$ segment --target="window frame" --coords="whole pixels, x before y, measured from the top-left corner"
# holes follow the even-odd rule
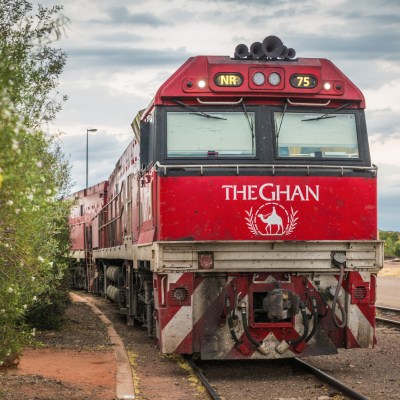
[[[358,151],[358,157],[305,157],[279,156],[278,151],[275,126],[274,113],[283,111],[283,107],[278,107],[273,106],[268,107],[269,111],[270,126],[272,130],[273,160],[280,163],[295,164],[316,164],[336,165],[340,164],[347,165],[359,165],[370,164],[368,140],[364,112],[364,110],[360,109],[348,109],[336,111],[332,114],[353,114],[355,117],[356,132]],[[308,113],[313,114],[325,114],[334,110],[330,108],[312,107],[288,107],[285,113],[295,113],[304,114]],[[304,122],[308,124],[313,122]]]
[[[277,157],[276,137],[273,112],[282,112],[284,105],[268,105],[264,104],[252,105],[246,103],[246,111],[255,113],[255,145],[256,153],[254,157],[229,157],[215,158],[197,157],[193,158],[187,157],[167,157],[167,133],[166,116],[167,112],[188,112],[185,108],[178,106],[157,106],[154,110],[154,119],[150,125],[151,145],[151,152],[154,156],[153,161],[158,161],[163,164],[180,165],[194,165],[233,164],[238,165],[242,164],[283,165],[304,165],[353,166],[371,167],[371,163],[364,109],[349,109],[336,111],[339,113],[354,113],[356,118],[357,138],[359,149],[359,158],[321,158],[309,157],[305,158],[295,157]],[[213,112],[243,112],[242,106],[205,106],[189,105],[194,111]],[[299,107],[289,106],[285,112],[314,113],[329,112],[333,108],[311,107]]]
[[[262,111],[259,106],[246,106],[246,111],[249,113],[254,113],[254,155],[245,156],[247,155],[238,157],[234,155],[225,155],[218,157],[197,156],[193,157],[185,156],[168,156],[168,151],[167,147],[168,135],[167,117],[169,112],[180,112],[184,113],[193,112],[216,113],[224,113],[228,112],[233,113],[244,113],[243,106],[196,106],[190,105],[190,110],[176,106],[166,106],[161,109],[160,118],[160,122],[163,126],[163,130],[162,141],[160,141],[162,158],[165,162],[178,164],[183,163],[187,164],[194,163],[200,163],[205,164],[209,163],[228,164],[236,163],[240,164],[255,163],[260,162],[260,146],[259,142],[260,118]]]

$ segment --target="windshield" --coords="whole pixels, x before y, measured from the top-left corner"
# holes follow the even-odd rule
[[[203,114],[195,112],[167,112],[167,157],[250,157],[255,156],[255,134],[254,136],[255,117],[254,112],[208,112]]]
[[[340,158],[359,158],[359,154],[357,138],[356,119],[354,114],[335,113],[329,114],[325,112],[302,113],[278,112],[274,112],[274,117],[276,137],[277,151],[279,157],[295,157]]]

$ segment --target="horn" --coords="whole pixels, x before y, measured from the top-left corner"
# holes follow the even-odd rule
[[[283,47],[283,49],[280,55],[279,56],[280,58],[285,59],[288,57],[288,49],[285,45],[281,46]]]
[[[274,58],[279,57],[279,56],[282,52],[283,48],[283,45],[282,40],[275,36],[268,36],[263,40],[262,47],[263,51],[266,56],[270,58]]]
[[[249,50],[247,46],[248,45],[242,44],[238,44],[235,49],[234,58],[239,59],[243,59],[249,56]]]
[[[289,48],[288,50],[288,54],[287,57],[290,58],[294,58],[296,56],[296,52],[293,48]]]
[[[258,59],[264,56],[262,45],[260,42],[255,42],[251,45],[250,49],[250,53],[253,57],[254,59]]]

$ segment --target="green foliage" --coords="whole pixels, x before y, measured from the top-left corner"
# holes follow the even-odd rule
[[[379,235],[380,240],[384,240],[385,242],[385,257],[400,257],[400,233],[398,232],[386,231],[381,231],[380,230]]]
[[[54,288],[50,287],[40,295],[38,301],[33,304],[28,311],[27,314],[26,320],[29,325],[39,330],[59,330],[63,324],[63,315],[66,308],[70,301],[68,292],[58,287]]]
[[[0,87],[7,88],[8,96],[17,109],[25,124],[38,126],[40,122],[53,119],[56,113],[61,107],[56,98],[49,99],[48,95],[58,86],[58,78],[66,62],[66,54],[59,49],[54,48],[49,45],[61,36],[68,22],[64,16],[56,14],[63,8],[59,6],[55,6],[49,9],[39,5],[37,13],[33,13],[32,6],[28,0],[0,0]]]
[[[58,59],[58,68],[53,65],[57,52],[50,49],[48,43],[54,32],[58,20],[53,18],[59,8],[48,10],[40,7],[36,17],[28,15],[32,8],[26,0],[0,0],[0,171],[0,364],[7,355],[17,352],[32,339],[34,332],[26,323],[28,311],[38,309],[42,303],[51,303],[62,281],[64,271],[67,267],[66,256],[68,248],[68,231],[67,218],[70,206],[60,198],[67,193],[69,182],[69,167],[62,154],[56,139],[47,137],[39,128],[42,121],[53,118],[57,108],[49,107],[48,93],[57,86],[57,77],[65,61],[65,55]]]

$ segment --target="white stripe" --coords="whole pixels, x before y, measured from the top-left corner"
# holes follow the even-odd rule
[[[347,326],[361,347],[372,347],[374,331],[372,326],[368,320],[361,311],[358,304],[351,304],[351,293],[346,292],[342,286],[339,298],[342,305],[344,305],[347,312]],[[334,289],[337,287],[338,281],[332,274],[328,276],[321,276],[321,284],[322,288],[327,288],[330,286]],[[364,282],[369,282],[370,278],[370,274],[368,273],[360,273]],[[337,306],[335,312],[336,317],[340,320],[342,319],[342,315],[339,306]],[[332,299],[328,303],[331,309],[332,303]],[[345,302],[346,295],[347,293],[347,305]]]
[[[362,348],[369,348],[373,347],[374,333],[374,329],[369,321],[361,311],[358,304],[352,304],[351,294],[349,292],[348,297],[348,327],[351,331],[354,337]],[[370,273],[366,272],[360,272],[360,276],[361,276],[364,282],[370,283]]]
[[[207,302],[203,300],[201,295],[205,289],[205,279],[200,282],[200,283],[191,296],[191,306],[182,306],[172,319],[167,324],[162,331],[162,352],[167,353],[173,353],[180,344],[191,332],[194,326],[204,315],[208,310],[210,306],[220,294],[220,292],[216,291],[212,293],[208,293],[209,297]],[[182,274],[179,273],[168,274],[168,282],[173,283],[177,281]],[[197,298],[200,302],[195,305],[195,312],[193,312],[193,300]],[[229,276],[227,283],[228,285],[234,278]]]
[[[182,306],[179,310],[171,320],[167,324],[162,331],[162,347],[161,351],[164,353],[170,353],[174,352],[179,345],[192,330],[192,306]]]
[[[168,284],[175,283],[183,276],[183,273],[168,273]]]
[[[162,330],[161,335],[161,340],[162,346],[161,351],[164,353],[173,353],[182,341],[190,332],[192,328],[192,306],[181,306],[177,313],[173,317]],[[171,284],[175,284],[183,275],[183,273],[169,273],[167,278],[168,286]],[[191,300],[194,298],[192,296]]]
[[[193,326],[201,319],[208,310],[209,307],[216,299],[221,293],[217,291],[213,293],[208,293],[208,295],[212,297],[208,299],[207,298],[207,302],[203,300],[201,294],[205,290],[204,288],[206,277],[200,283],[195,290],[193,294],[192,300],[195,299],[199,299],[199,303],[195,303],[195,309],[193,319]],[[234,278],[229,276],[226,285],[227,287]]]

